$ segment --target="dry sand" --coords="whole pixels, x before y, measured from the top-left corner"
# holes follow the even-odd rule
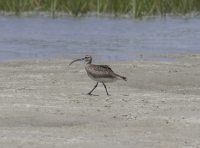
[[[165,148],[169,147],[178,148],[200,147],[200,55],[168,55],[168,57],[174,57],[175,61],[166,62],[154,61],[133,61],[110,63],[103,63],[110,65],[115,72],[128,77],[128,82],[122,81],[107,84],[108,92],[112,95],[108,97],[101,83],[93,93],[100,96],[89,96],[81,94],[88,92],[94,87],[95,83],[87,77],[83,63],[76,63],[69,67],[69,60],[30,60],[0,61],[0,144],[0,148],[34,148],[39,147],[44,148],[63,147],[86,148],[91,147],[100,148],[104,147],[109,148],[126,148],[132,147],[136,148],[151,147]]]

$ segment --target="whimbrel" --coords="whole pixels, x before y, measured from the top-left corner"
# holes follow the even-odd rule
[[[109,66],[105,65],[97,65],[91,64],[92,62],[92,57],[89,55],[87,55],[83,58],[72,61],[69,65],[70,65],[75,62],[84,60],[86,61],[85,68],[89,77],[93,80],[97,82],[93,89],[88,93],[86,94],[91,95],[92,91],[97,87],[98,83],[102,83],[105,89],[108,96],[109,96],[105,83],[113,82],[117,80],[122,80],[127,81],[126,77],[121,76],[113,72],[111,68]]]

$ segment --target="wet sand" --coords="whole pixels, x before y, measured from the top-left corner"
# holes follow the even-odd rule
[[[89,96],[81,94],[89,92],[94,87],[95,83],[87,77],[83,63],[75,63],[69,67],[69,60],[30,60],[0,61],[0,108],[1,112],[0,117],[0,147],[13,148],[11,147],[24,148],[33,148],[40,147],[44,148],[63,147],[73,147],[75,148],[80,147],[84,148],[93,147],[101,148],[136,147],[140,148],[147,147],[159,148],[174,147],[184,148],[189,147],[200,147],[200,64],[200,55],[167,55],[175,60],[170,62],[156,61],[132,61],[109,63],[103,63],[108,65],[117,73],[126,76],[128,81],[119,81],[107,84],[108,91],[111,96],[107,97],[103,86],[101,83],[93,93],[99,96]]]

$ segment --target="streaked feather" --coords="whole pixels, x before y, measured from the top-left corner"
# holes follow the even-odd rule
[[[104,78],[117,79],[115,80],[120,79],[122,79],[126,81],[126,78],[114,73],[112,69],[109,66],[105,65],[98,65],[90,64],[86,64],[85,68],[89,77],[98,78]]]

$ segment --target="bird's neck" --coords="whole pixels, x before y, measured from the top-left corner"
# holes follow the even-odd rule
[[[91,64],[92,61],[87,61],[86,64]]]
[[[91,65],[91,62],[86,62],[85,65],[85,67],[87,67]]]

